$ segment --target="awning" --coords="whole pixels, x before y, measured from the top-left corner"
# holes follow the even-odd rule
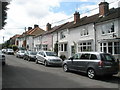
[[[68,43],[68,40],[60,40],[58,43],[60,44],[61,43]]]

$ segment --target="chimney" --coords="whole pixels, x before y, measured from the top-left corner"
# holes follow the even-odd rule
[[[34,27],[35,28],[39,27],[39,25],[35,24]]]
[[[76,11],[74,14],[74,23],[78,23],[76,22],[80,21],[80,16],[79,12]]]
[[[51,24],[47,23],[46,28],[47,31],[51,30]]]
[[[99,16],[105,16],[109,11],[109,3],[105,2],[101,2],[99,5]]]
[[[31,30],[32,28],[33,27],[28,27],[28,30]]]

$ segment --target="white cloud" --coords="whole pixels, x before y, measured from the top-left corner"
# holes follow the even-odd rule
[[[10,5],[7,7],[11,8],[8,10],[8,14],[7,25],[5,27],[6,30],[1,30],[0,33],[0,38],[1,40],[4,35],[5,36],[5,40],[7,40],[11,37],[16,34],[21,34],[25,31],[24,28],[25,27],[33,26],[35,24],[39,24],[37,25],[42,26],[44,27],[40,27],[45,29],[45,26],[48,22],[51,23],[64,19],[70,17],[63,12],[61,12],[55,13],[51,11],[51,8],[56,7],[60,7],[60,2],[79,2],[77,1],[82,2],[93,2],[97,4],[95,5],[85,5],[85,4],[80,7],[79,10],[80,11],[84,13],[85,11],[93,9],[99,6],[97,5],[102,1],[100,0],[12,0]],[[91,12],[83,14],[82,16],[85,16],[92,15],[98,12],[98,10],[98,9]],[[110,4],[110,8],[113,7],[114,7],[118,6],[118,3],[112,3],[114,4]],[[114,1],[116,0],[107,0],[105,1],[110,2]],[[0,42],[1,43],[3,41],[0,41]],[[52,25],[53,26],[56,24]]]

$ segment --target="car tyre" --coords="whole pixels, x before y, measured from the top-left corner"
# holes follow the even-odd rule
[[[63,65],[63,70],[66,72],[70,71],[69,70],[68,65],[66,64]]]
[[[29,62],[31,60],[29,56],[28,59]]]
[[[48,64],[47,61],[44,61],[44,64],[47,68]]]
[[[96,76],[94,69],[88,69],[87,74],[87,75],[90,79],[94,79]]]
[[[38,60],[36,58],[35,63],[38,64]]]

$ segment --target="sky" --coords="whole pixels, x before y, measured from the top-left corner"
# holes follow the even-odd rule
[[[64,23],[68,21],[73,21],[73,14],[77,11],[79,12],[81,16],[79,17],[89,16],[95,14],[99,12],[98,6],[100,2],[105,1],[103,0],[11,0],[10,4],[7,7],[9,8],[7,12],[7,21],[6,19],[7,24],[5,25],[4,29],[0,30],[0,43],[2,43],[8,40],[9,40],[9,38],[17,34],[21,34],[25,31],[25,27],[34,27],[34,23],[35,24],[39,25],[39,27],[45,30],[46,29],[45,27],[48,22],[51,23],[53,28],[56,24],[57,25]],[[104,0],[112,4],[110,4],[109,8],[114,8],[118,7],[118,4],[119,0]],[[56,23],[54,22],[60,21],[62,20],[62,22]],[[89,12],[87,12],[91,10],[93,10],[93,11]],[[115,2],[113,3],[110,2]],[[95,9],[96,7],[97,9]],[[3,38],[4,36],[4,40]],[[69,18],[71,19],[68,19]]]

